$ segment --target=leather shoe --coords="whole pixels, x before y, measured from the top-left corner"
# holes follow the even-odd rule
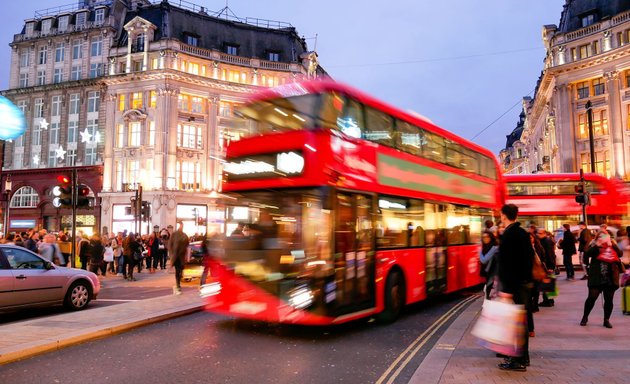
[[[539,307],[552,307],[554,306],[551,301],[544,302],[544,301],[538,304]]]
[[[498,367],[503,370],[515,371],[524,372],[526,371],[526,366],[512,359],[511,359],[499,364],[498,363]]]
[[[603,325],[604,327],[609,328],[613,328],[612,324],[607,320],[604,320]]]

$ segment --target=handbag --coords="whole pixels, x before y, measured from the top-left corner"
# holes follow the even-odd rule
[[[547,274],[546,269],[540,259],[536,252],[534,252],[533,264],[532,271],[532,278],[536,281],[541,281],[547,277]]]
[[[556,279],[555,275],[551,274],[541,281],[539,287],[540,291],[545,293],[554,292],[556,291]]]
[[[113,262],[114,260],[114,252],[112,247],[110,246],[106,246],[104,252],[104,261],[107,262]]]
[[[479,342],[483,347],[508,356],[520,356],[523,350],[524,344],[524,337],[526,322],[526,312],[524,306],[511,303],[501,300],[484,300],[481,313],[471,332],[471,334],[479,339]]]
[[[143,256],[141,252],[134,252],[133,255],[133,260],[136,262],[140,262],[143,258]]]

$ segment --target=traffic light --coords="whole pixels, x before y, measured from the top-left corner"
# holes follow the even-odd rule
[[[85,208],[90,207],[91,200],[89,196],[88,196],[90,192],[90,188],[83,184],[79,184],[77,187],[77,195],[76,208]]]
[[[575,186],[575,191],[577,195],[575,197],[575,201],[580,204],[585,205],[589,204],[589,198],[588,194],[585,189],[585,184],[581,182]]]
[[[142,205],[141,212],[142,218],[147,220],[150,218],[151,214],[150,206],[148,201],[142,201]]]
[[[57,180],[59,184],[53,188],[53,194],[55,197],[53,200],[53,206],[60,208],[72,208],[72,204],[73,200],[72,195],[72,186],[70,177],[63,175],[57,176]]]

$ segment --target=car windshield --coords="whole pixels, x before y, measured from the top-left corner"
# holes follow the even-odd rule
[[[221,242],[217,256],[238,275],[259,283],[278,281],[284,278],[294,278],[309,272],[310,267],[327,263],[330,256],[329,245],[329,237],[331,220],[329,210],[323,209],[326,194],[324,189],[299,190],[271,190],[241,193],[237,205],[228,208],[228,216],[227,235]]]

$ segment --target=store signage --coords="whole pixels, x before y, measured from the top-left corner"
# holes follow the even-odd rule
[[[265,178],[301,175],[304,169],[304,159],[301,152],[295,151],[261,155],[249,156],[245,158],[239,158],[223,164],[223,169],[229,180],[236,180],[254,178]]]
[[[36,220],[11,220],[10,223],[10,228],[35,228],[36,226]]]

